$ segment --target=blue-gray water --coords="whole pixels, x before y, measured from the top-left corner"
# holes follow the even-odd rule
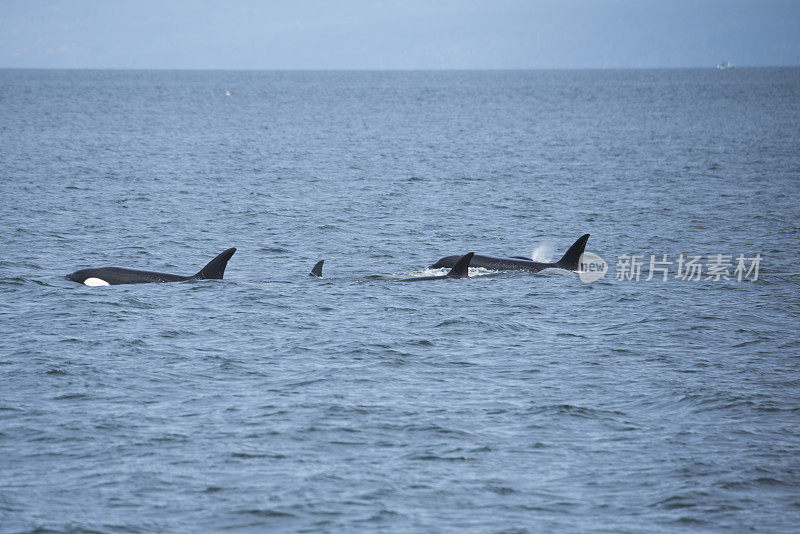
[[[236,72],[0,71],[0,532],[389,531],[401,532],[793,531],[800,520],[800,206],[800,68],[781,69],[481,72]],[[440,256],[469,252],[558,258],[575,239],[591,232],[588,248],[610,262],[609,276],[589,285],[567,272],[475,274],[472,279],[400,284],[391,279],[422,274]],[[669,279],[615,280],[617,258],[627,253],[677,262],[680,255],[762,255],[758,280],[681,280],[672,264]],[[78,268],[112,265],[189,275],[227,247],[238,247],[223,280],[88,288],[63,279]],[[306,276],[320,258],[326,258],[324,279]]]

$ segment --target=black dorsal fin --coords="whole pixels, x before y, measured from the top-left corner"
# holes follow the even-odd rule
[[[316,263],[315,265],[309,274],[309,276],[320,277],[322,277],[322,270],[323,264],[325,260],[323,259]]]
[[[527,257],[519,256],[512,256],[511,259],[517,259],[521,260],[532,261],[532,259]]]
[[[195,279],[222,279],[228,262],[237,249],[235,248],[229,248],[217,256],[212,260],[202,269],[198,273],[191,278]]]
[[[475,252],[471,252],[464,255],[458,260],[450,271],[446,276],[453,278],[469,278],[468,269],[473,256]]]
[[[555,265],[555,267],[572,271],[580,271],[580,258],[584,252],[585,246],[590,234],[585,234],[578,239],[568,250],[560,260]]]

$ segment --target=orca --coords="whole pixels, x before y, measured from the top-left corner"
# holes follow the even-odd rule
[[[309,274],[309,276],[316,277],[322,277],[322,270],[323,264],[325,260],[323,259],[316,263],[312,270]]]
[[[470,251],[470,253],[460,256],[448,273],[444,275],[419,277],[409,278],[397,280],[398,281],[406,282],[430,280],[445,279],[453,278],[454,279],[462,279],[469,278],[468,269],[475,253]]]
[[[98,286],[143,283],[156,283],[210,279],[222,279],[226,267],[229,260],[236,251],[236,248],[229,248],[210,261],[207,265],[196,274],[191,276],[185,276],[115,267],[109,267],[82,269],[67,275],[66,279],[89,286]]]
[[[517,270],[535,273],[547,268],[558,268],[576,272],[580,270],[580,258],[583,253],[590,234],[585,234],[578,239],[568,250],[560,260],[554,263],[543,263],[520,257],[505,258],[477,255],[473,256],[470,266],[475,268],[480,267],[490,270]],[[454,266],[461,256],[449,256],[440,259],[429,268],[448,268]]]

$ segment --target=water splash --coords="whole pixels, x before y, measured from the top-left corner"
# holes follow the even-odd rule
[[[404,274],[404,276],[411,277],[436,276],[442,276],[447,274],[450,270],[450,268],[427,268],[421,271],[410,271]],[[477,268],[469,267],[469,277],[476,277],[496,274],[498,272],[479,267]]]
[[[544,243],[537,246],[533,251],[530,258],[534,261],[544,263],[549,263],[553,261],[553,257],[554,249],[552,245],[548,243]]]

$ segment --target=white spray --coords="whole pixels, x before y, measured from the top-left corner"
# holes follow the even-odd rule
[[[530,258],[534,261],[544,263],[548,263],[552,262],[552,258],[554,250],[553,245],[545,243],[537,246],[533,251]]]

